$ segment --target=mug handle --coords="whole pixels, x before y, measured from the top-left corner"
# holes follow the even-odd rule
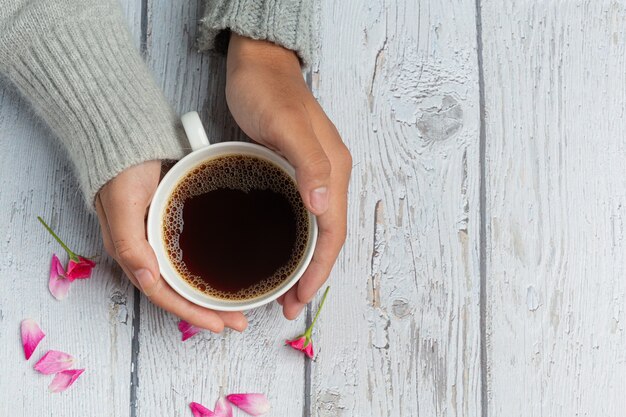
[[[191,147],[192,151],[196,151],[210,145],[210,143],[206,134],[200,118],[197,112],[193,111],[185,114],[180,118],[187,137]]]

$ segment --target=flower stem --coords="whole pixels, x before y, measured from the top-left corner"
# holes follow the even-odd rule
[[[38,216],[37,218],[41,223],[62,247],[67,253],[70,258],[71,259],[75,261],[79,260],[78,256],[68,248],[66,244],[62,241],[50,227],[42,218]]]
[[[307,328],[306,334],[310,335],[315,324],[323,307],[329,291],[330,287],[331,286],[328,286],[325,291],[322,299],[312,322],[308,329]]]

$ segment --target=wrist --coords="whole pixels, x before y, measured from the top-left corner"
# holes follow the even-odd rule
[[[271,42],[263,40],[257,40],[242,36],[233,32],[229,42],[227,57],[227,71],[230,73],[244,67],[255,67],[266,68],[279,73],[301,73],[300,63],[297,54],[293,51]]]

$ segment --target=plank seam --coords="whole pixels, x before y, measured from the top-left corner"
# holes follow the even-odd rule
[[[138,371],[139,350],[140,314],[141,293],[137,288],[133,287],[133,310],[132,329],[131,352],[130,392],[129,393],[130,398],[129,405],[130,408],[129,413],[130,417],[137,417],[137,392],[139,380]],[[140,52],[144,60],[147,53],[147,38],[148,16],[148,0],[141,0],[140,31]]]
[[[141,8],[140,31],[140,51],[142,56],[145,57],[147,52],[148,24],[148,0],[141,0]]]
[[[312,361],[305,357],[304,364],[304,389],[303,396],[304,394],[303,409],[303,417],[310,417],[312,414],[311,404],[312,382]],[[308,328],[312,321],[312,301],[306,305],[306,328]],[[312,71],[309,67],[305,74],[306,83],[309,89],[312,90]]]
[[[479,113],[480,117],[479,130],[479,174],[480,178],[479,193],[479,258],[480,268],[479,299],[480,356],[480,385],[481,393],[480,404],[482,417],[488,417],[488,361],[486,324],[487,290],[486,233],[486,136],[485,121],[486,117],[485,106],[485,87],[483,63],[482,11],[481,0],[475,0],[476,14],[476,34],[479,98]]]
[[[137,288],[134,288],[132,330],[131,353],[130,391],[130,417],[137,417],[137,391],[139,378],[138,377],[138,368],[139,348],[140,350],[139,341],[140,313],[140,306],[141,294]]]

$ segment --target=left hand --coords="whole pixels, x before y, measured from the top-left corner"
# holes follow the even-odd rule
[[[306,207],[317,216],[319,229],[317,244],[311,263],[298,283],[279,299],[286,319],[295,319],[327,279],[345,240],[346,232],[347,193],[352,164],[351,156],[334,126],[309,90],[302,76],[299,60],[294,52],[269,42],[249,39],[232,33],[228,50],[226,96],[229,108],[234,118],[244,132],[252,139],[284,155],[296,169],[296,179],[300,193]]]
[[[144,293],[156,305],[195,325],[219,334],[226,326],[238,331],[244,331],[248,322],[241,312],[225,312],[213,311],[194,304],[184,298],[171,288],[160,275],[157,258],[146,237],[146,219],[148,208],[158,185],[161,172],[161,161],[148,161],[127,168],[111,180],[98,192],[95,203],[105,248],[110,255],[117,261],[132,283]]]

